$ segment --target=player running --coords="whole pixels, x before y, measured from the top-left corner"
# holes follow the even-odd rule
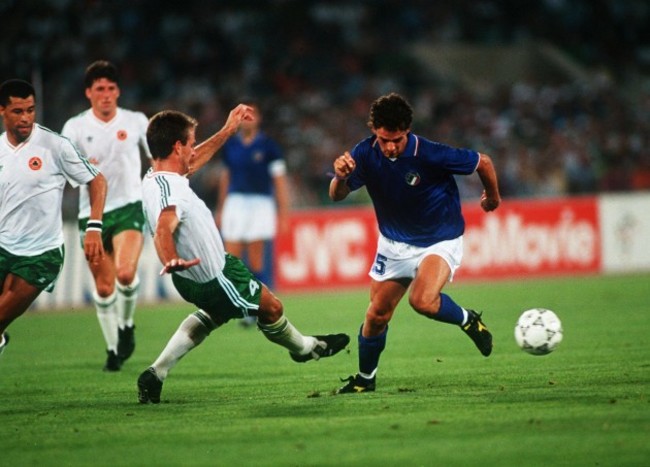
[[[107,186],[105,178],[68,140],[35,122],[36,106],[36,94],[33,86],[24,80],[11,79],[0,85],[0,110],[5,130],[0,137],[0,355],[4,350],[10,338],[5,331],[11,322],[23,314],[43,290],[52,291],[64,262],[64,241],[62,227],[62,199],[66,182],[74,187],[80,184],[87,184],[89,196],[89,229],[83,243],[86,258],[92,265],[102,261],[104,254],[101,240],[102,218]]]
[[[103,221],[102,240],[106,254],[101,261],[88,264],[95,283],[93,298],[99,323],[106,343],[107,360],[104,366],[104,371],[118,371],[125,360],[131,356],[135,347],[134,316],[139,284],[137,268],[143,245],[143,233],[144,221],[141,198],[141,159],[151,158],[146,142],[147,117],[143,113],[127,110],[117,106],[120,94],[118,70],[112,63],[101,60],[90,64],[85,72],[85,94],[90,103],[91,108],[68,120],[61,131],[96,164],[107,179],[108,189]],[[82,244],[86,234],[90,213],[88,190],[82,186],[80,190],[78,222]]]
[[[409,303],[416,312],[428,318],[460,326],[474,342],[484,356],[491,355],[493,338],[477,312],[461,307],[440,290],[451,280],[461,261],[464,226],[459,195],[454,175],[467,175],[477,172],[484,187],[481,204],[484,211],[492,211],[500,205],[500,198],[496,173],[490,157],[472,150],[454,148],[428,140],[411,132],[412,108],[402,96],[393,93],[379,98],[371,105],[368,124],[373,134],[334,161],[335,178],[330,183],[329,196],[334,201],[343,200],[352,191],[365,185],[373,202],[380,232],[375,262],[369,273],[371,278],[370,303],[358,336],[359,373],[347,379],[347,384],[337,390],[339,394],[375,391],[379,359],[386,343],[388,325],[399,302],[410,286]]]

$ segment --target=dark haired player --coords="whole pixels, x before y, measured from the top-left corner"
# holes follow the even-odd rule
[[[183,298],[197,307],[196,311],[185,318],[158,357],[138,378],[139,402],[144,403],[159,403],[164,379],[180,359],[197,346],[214,330],[231,320],[254,316],[261,333],[269,340],[287,349],[293,361],[302,362],[332,356],[341,351],[350,342],[347,334],[307,336],[299,332],[284,315],[283,303],[237,258],[226,253],[212,214],[205,204],[190,187],[188,177],[205,165],[226,140],[234,134],[242,122],[253,118],[253,108],[241,104],[231,111],[223,128],[195,147],[196,120],[183,113],[175,111],[163,111],[151,118],[147,132],[147,138],[153,158],[153,166],[143,179],[143,201],[147,223],[151,232],[158,255],[163,265],[162,274],[170,272],[175,287]]]
[[[371,106],[368,124],[373,135],[357,144],[351,153],[346,152],[334,161],[335,178],[330,183],[329,196],[334,201],[344,200],[350,192],[365,185],[373,203],[380,233],[375,262],[369,273],[371,279],[370,304],[358,336],[359,372],[347,379],[347,384],[339,389],[337,393],[357,393],[375,390],[379,358],[385,347],[388,325],[399,302],[410,287],[409,303],[416,312],[428,318],[460,326],[473,341],[483,355],[488,357],[492,350],[492,336],[476,312],[458,305],[447,295],[441,292],[446,282],[451,280],[461,261],[464,226],[458,189],[453,176],[477,173],[484,187],[481,204],[484,211],[492,211],[500,205],[500,198],[496,173],[490,157],[472,150],[455,148],[428,140],[411,132],[412,108],[402,96],[394,93],[378,98]]]
[[[5,130],[0,137],[0,354],[9,342],[5,331],[11,322],[23,314],[43,290],[51,292],[63,265],[64,255],[64,242],[62,228],[62,201],[64,188],[67,182],[74,186],[87,183],[89,194],[89,229],[83,243],[86,258],[91,263],[101,262],[104,255],[101,239],[102,216],[106,192],[106,179],[67,139],[36,123],[36,94],[32,85],[24,80],[12,79],[0,84],[0,110]]]
[[[85,94],[90,103],[90,108],[68,120],[63,127],[62,134],[70,139],[102,172],[109,183],[103,219],[102,239],[106,254],[101,261],[89,264],[95,286],[93,297],[98,320],[105,340],[107,355],[104,371],[119,371],[124,361],[130,357],[135,348],[134,325],[134,316],[139,284],[137,269],[143,243],[144,218],[142,213],[141,188],[141,160],[151,158],[146,141],[147,117],[142,113],[117,107],[120,94],[118,70],[110,61],[98,60],[88,66],[84,74]],[[87,188],[81,186],[79,201],[79,227],[82,243],[86,233],[90,214]]]

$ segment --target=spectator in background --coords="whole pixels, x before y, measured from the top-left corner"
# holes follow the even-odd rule
[[[272,266],[266,262],[269,255],[268,249],[278,230],[282,233],[287,231],[288,225],[289,196],[285,162],[278,144],[260,129],[262,116],[258,105],[251,104],[254,114],[253,120],[243,121],[240,126],[239,132],[225,143],[222,150],[223,167],[220,179],[216,218],[225,244],[225,248],[229,253],[242,259],[259,281],[272,286]],[[255,317],[248,317],[240,322],[249,327],[255,323]]]
[[[111,62],[100,60],[89,65],[85,72],[85,94],[92,107],[69,119],[63,127],[62,134],[67,137],[89,157],[101,170],[108,182],[108,192],[104,209],[102,239],[106,254],[101,261],[88,263],[95,283],[93,298],[97,315],[106,345],[107,358],[104,371],[119,371],[124,361],[130,357],[135,348],[134,317],[139,285],[137,269],[143,243],[144,216],[142,210],[141,178],[142,172],[141,159],[150,159],[146,138],[147,118],[144,114],[118,107],[120,92],[118,70]],[[82,243],[86,234],[90,213],[88,190],[82,186],[80,192],[78,222]]]
[[[648,147],[650,95],[644,83],[650,61],[646,52],[650,11],[645,2],[602,1],[596,9],[589,0],[528,2],[525,11],[514,2],[423,2],[419,1],[385,2],[274,2],[272,9],[267,2],[223,8],[222,2],[164,2],[145,0],[134,2],[86,2],[0,2],[0,11],[13,20],[3,31],[3,52],[0,56],[0,73],[41,77],[45,105],[39,107],[44,122],[59,129],[70,115],[87,106],[74,86],[76,71],[91,57],[109,55],[120,58],[122,77],[121,103],[151,115],[161,108],[183,108],[198,116],[206,135],[216,128],[206,109],[245,93],[267,101],[265,130],[277,137],[287,163],[294,195],[292,206],[325,205],[332,151],[322,147],[330,141],[338,148],[365,135],[360,117],[374,97],[391,89],[408,90],[419,114],[415,124],[437,135],[439,141],[458,147],[481,147],[495,156],[497,165],[526,176],[505,181],[502,194],[510,196],[563,196],[576,187],[582,192],[633,189],[633,182],[613,183],[607,169],[607,134],[617,127],[625,146],[622,176],[630,178],[641,147]],[[508,79],[503,85],[466,87],[463,80],[449,79],[413,62],[388,63],[384,60],[387,51],[405,50],[424,43],[492,45],[555,45],[553,55],[568,65],[574,60],[585,75],[552,72],[574,67],[557,66],[514,78],[531,82],[526,86]],[[545,164],[553,134],[568,134],[587,151],[587,158],[567,165],[568,170],[585,163],[597,180],[576,180],[571,172],[547,175],[546,170],[558,171],[554,164]],[[521,167],[501,149],[513,145],[526,147],[528,161]],[[460,193],[475,193],[471,176],[459,178]],[[199,194],[201,181],[199,176],[191,180]],[[539,68],[535,52],[530,58],[535,70]],[[346,203],[364,201],[357,197],[347,197]],[[209,206],[217,199],[216,194],[210,193]],[[240,37],[255,38],[243,45]],[[605,24],[608,34],[597,33]],[[556,184],[558,174],[566,178]],[[400,72],[406,67],[413,73]]]

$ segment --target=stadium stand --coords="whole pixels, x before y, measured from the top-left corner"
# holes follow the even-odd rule
[[[480,148],[493,156],[500,170],[503,196],[541,196],[650,189],[650,27],[650,6],[643,0],[534,0],[522,6],[508,0],[404,1],[397,0],[356,2],[279,0],[265,2],[142,0],[137,2],[97,0],[7,0],[0,3],[0,14],[3,18],[3,46],[0,52],[0,79],[22,77],[37,85],[42,112],[38,121],[59,131],[65,120],[87,106],[81,81],[86,64],[103,57],[116,62],[123,73],[121,105],[151,114],[164,108],[177,108],[199,117],[201,134],[210,134],[222,123],[232,103],[251,94],[264,103],[267,130],[283,144],[292,178],[292,202],[296,207],[326,204],[328,174],[334,156],[367,133],[365,122],[368,105],[379,94],[395,89],[407,96],[417,111],[417,129],[453,145]],[[433,66],[416,52],[422,45],[433,54],[433,62],[443,63],[443,52],[466,50],[461,62],[445,69]],[[193,183],[208,202],[215,199],[216,180],[209,166]],[[522,58],[537,58],[527,73],[511,73]],[[466,196],[477,196],[477,186],[461,186]],[[485,61],[486,50],[491,50],[492,60]],[[362,195],[351,202],[366,202]]]

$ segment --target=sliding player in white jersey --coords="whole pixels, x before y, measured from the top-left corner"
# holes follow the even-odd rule
[[[103,261],[96,264],[89,264],[95,283],[93,297],[98,318],[106,344],[107,356],[104,371],[119,371],[124,361],[130,357],[135,348],[134,317],[139,281],[137,274],[138,261],[142,250],[144,218],[142,212],[141,191],[142,159],[147,160],[151,157],[146,142],[147,117],[142,113],[119,108],[117,102],[120,94],[118,71],[112,63],[105,61],[96,61],[87,68],[85,74],[85,94],[91,104],[91,108],[68,120],[61,131],[102,171],[108,182],[108,189],[104,215],[102,238],[106,255]],[[84,238],[90,214],[88,190],[81,186],[79,205],[79,227],[82,243]]]
[[[62,201],[64,188],[67,182],[74,186],[87,184],[89,193],[89,231],[84,240],[85,256],[91,264],[101,262],[104,255],[101,239],[102,216],[106,193],[106,181],[102,174],[65,138],[35,123],[36,104],[34,87],[26,81],[14,79],[0,84],[0,112],[6,132],[0,134],[0,354],[8,344],[8,336],[5,332],[10,323],[24,313],[43,290],[51,291],[62,267],[64,258],[64,242],[62,228]]]
[[[209,209],[190,187],[188,177],[202,167],[237,129],[242,121],[252,118],[252,108],[241,104],[231,111],[224,127],[195,148],[195,136],[196,120],[180,112],[163,110],[151,119],[147,132],[147,138],[153,157],[153,166],[143,179],[143,202],[148,226],[154,236],[154,243],[163,267],[161,274],[170,273],[175,287],[183,298],[199,308],[182,322],[154,363],[138,377],[138,396],[141,403],[159,403],[164,379],[181,358],[197,346],[215,329],[232,319],[242,319],[248,316],[256,316],[258,328],[267,339],[287,349],[293,361],[302,362],[331,356],[342,350],[350,342],[347,334],[305,336],[292,325],[284,314],[282,302],[237,258],[226,253],[218,230]]]

